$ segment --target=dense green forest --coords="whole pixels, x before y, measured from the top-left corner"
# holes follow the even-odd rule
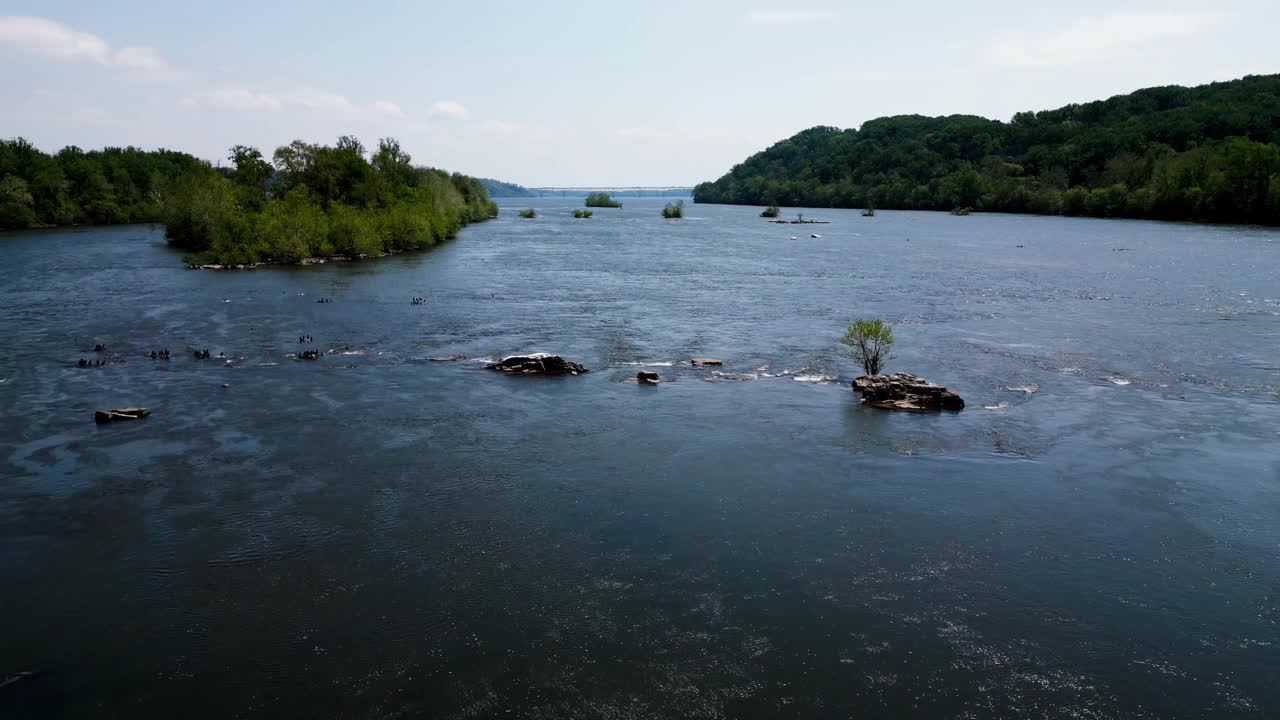
[[[74,146],[66,147],[52,156],[43,152],[19,137],[13,140],[0,140],[0,229],[14,229],[40,226],[82,224],[114,224],[158,221],[161,216],[164,190],[173,179],[189,169],[204,166],[203,162],[188,154],[164,150],[146,151],[131,147],[86,152]]]
[[[949,210],[963,206],[986,211],[1280,224],[1280,75],[1268,75],[1190,88],[1175,86],[1152,88],[1105,100],[1039,112],[1018,113],[1007,123],[971,116],[930,117],[902,116],[871,120],[855,131],[815,126],[754,155],[716,181],[699,185],[694,192],[695,202],[786,206]]]
[[[173,181],[165,192],[162,217],[170,244],[193,252],[196,259],[225,264],[245,264],[333,256],[358,257],[427,247],[455,235],[462,226],[496,215],[497,209],[478,180],[460,174],[413,166],[410,157],[395,140],[384,139],[370,155],[354,137],[341,137],[335,146],[317,145],[297,141],[276,150],[270,163],[254,147],[236,146],[230,152],[231,167],[218,170],[203,164],[191,168]]]

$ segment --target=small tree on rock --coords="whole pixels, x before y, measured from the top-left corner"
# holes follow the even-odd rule
[[[879,319],[859,319],[849,325],[842,340],[843,344],[850,346],[852,357],[862,365],[867,376],[880,374],[883,363],[892,359],[891,349],[894,343],[894,339],[891,325]]]

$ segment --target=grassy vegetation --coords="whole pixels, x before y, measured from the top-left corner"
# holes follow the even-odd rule
[[[777,218],[780,214],[780,208],[776,205],[769,205],[760,215],[764,218]]]
[[[666,219],[683,219],[685,204],[684,200],[679,200],[675,203],[667,203],[662,210],[662,217]]]
[[[586,209],[574,209],[572,212],[574,218],[581,219],[589,218],[593,216],[593,211]]]
[[[535,210],[531,208],[520,210],[518,214],[520,218],[527,219],[532,219],[537,217],[537,214]]]

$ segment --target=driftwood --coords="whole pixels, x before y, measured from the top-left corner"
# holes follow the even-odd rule
[[[33,677],[37,674],[37,671],[22,671],[6,676],[2,679],[0,679],[0,688],[3,688],[13,684],[21,680]]]
[[[140,419],[148,416],[152,412],[147,408],[119,408],[112,410],[100,410],[95,412],[95,421],[99,423],[104,423],[122,420]]]

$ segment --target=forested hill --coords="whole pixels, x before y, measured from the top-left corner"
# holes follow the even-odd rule
[[[479,182],[483,185],[491,198],[501,198],[534,197],[535,193],[520,185],[501,181],[489,178],[479,178]]]
[[[870,120],[859,129],[811,128],[756,154],[719,179],[694,188],[695,202],[785,206],[951,210],[962,206],[987,211],[1280,224],[1280,75],[1267,75],[1191,88],[1175,86],[1151,88],[1105,100],[1045,111],[1019,113],[1008,123],[971,116],[900,116]]]

